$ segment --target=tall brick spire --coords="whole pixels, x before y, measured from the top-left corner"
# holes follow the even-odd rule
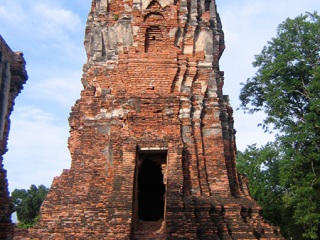
[[[238,176],[235,165],[235,145],[232,112],[227,95],[223,95],[223,72],[219,70],[219,59],[224,49],[224,37],[215,1],[175,0],[93,0],[85,32],[85,46],[87,57],[82,80],[84,89],[79,100],[74,105],[69,119],[70,127],[69,149],[72,157],[71,168],[55,179],[41,211],[43,217],[32,233],[32,237],[64,239],[245,239],[266,238],[281,239],[281,234],[262,219],[260,208],[251,198],[242,177]]]

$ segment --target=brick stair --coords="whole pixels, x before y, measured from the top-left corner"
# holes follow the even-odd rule
[[[158,240],[164,240],[166,239],[166,235],[162,230],[161,232],[161,228],[163,220],[162,219],[158,221],[144,221],[140,220],[139,219],[138,228],[135,232],[133,238],[133,240],[145,240],[149,239]]]

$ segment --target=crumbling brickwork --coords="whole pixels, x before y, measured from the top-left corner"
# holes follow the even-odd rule
[[[82,81],[84,88],[79,99],[74,105],[69,119],[70,127],[69,147],[72,158],[71,168],[54,179],[49,193],[41,208],[42,218],[31,234],[31,239],[281,239],[280,231],[264,221],[261,215],[261,209],[251,198],[242,177],[237,174],[235,163],[235,142],[232,112],[228,97],[222,91],[224,79],[223,72],[219,70],[219,59],[224,49],[224,37],[215,1],[175,0],[93,0],[85,31],[85,47],[88,59],[85,65]]]
[[[6,171],[3,167],[3,156],[7,151],[7,143],[10,125],[10,120],[9,118],[13,109],[15,99],[22,89],[27,79],[27,74],[25,68],[25,61],[21,52],[13,52],[5,42],[0,34],[0,239],[12,239],[13,235],[13,225],[11,221],[11,213],[12,207],[11,200],[8,193],[8,184],[6,175]]]

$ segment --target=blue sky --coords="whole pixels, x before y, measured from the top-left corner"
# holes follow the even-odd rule
[[[62,170],[70,167],[71,160],[67,145],[69,133],[68,117],[75,100],[79,98],[82,87],[81,83],[82,67],[86,60],[83,44],[85,21],[91,5],[91,0],[0,0],[0,33],[13,51],[23,51],[27,64],[29,79],[22,92],[16,100],[15,109],[11,117],[11,128],[8,146],[9,150],[4,156],[4,165],[8,172],[9,188],[10,192],[16,188],[29,188],[31,184],[43,184],[49,187],[54,176],[60,175]],[[247,78],[253,76],[256,70],[251,65],[255,54],[259,54],[263,47],[276,33],[277,26],[288,17],[293,18],[302,13],[320,11],[319,0],[216,0],[225,33],[226,49],[220,61],[220,69],[225,72],[225,79],[224,94],[229,94],[234,111],[235,127],[237,131],[237,145],[239,150],[244,150],[248,144],[258,143],[260,146],[273,138],[257,126],[264,115],[247,115],[235,110],[240,104],[238,98],[241,87],[239,82],[245,82]]]

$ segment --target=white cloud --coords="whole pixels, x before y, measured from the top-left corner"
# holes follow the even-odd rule
[[[8,177],[10,180],[10,190],[17,188],[27,188],[32,184],[45,184],[50,187],[53,176],[59,175],[63,168],[68,168],[70,164],[69,154],[67,147],[68,129],[65,124],[61,124],[53,113],[37,108],[31,108],[29,104],[28,106],[20,106],[13,114],[12,123],[12,127],[10,134],[8,145],[9,151],[4,156],[5,169],[8,169]]]
[[[9,141],[9,145],[17,149],[26,148],[37,149],[39,145],[48,147],[51,146],[59,146],[60,142],[65,142],[65,139],[61,140],[61,137],[65,137],[66,133],[64,132],[65,128],[63,124],[59,123],[59,119],[51,112],[45,112],[44,110],[37,108],[33,108],[29,105],[24,106],[19,106],[19,109],[13,113],[12,124],[15,127],[11,129],[10,134]]]
[[[54,2],[50,1],[32,0],[25,1],[23,0],[18,0],[14,1],[5,1],[1,4],[0,11],[4,13],[1,17],[5,20],[7,24],[24,32],[34,32],[42,34],[43,33],[54,34],[57,30],[57,32],[61,32],[61,30],[70,31],[77,31],[77,29],[81,24],[81,20],[80,16],[70,10],[64,9],[59,4],[60,1]]]
[[[30,86],[28,86],[30,89],[30,99],[37,101],[51,101],[64,107],[69,109],[80,96],[80,91],[82,90],[82,86],[80,82],[81,76],[78,71],[73,73],[69,72],[64,76],[60,76],[61,74],[49,76],[41,81],[30,83]]]
[[[246,19],[259,16],[264,7],[264,6],[263,2],[259,1],[249,1],[245,3],[242,8],[240,8],[238,12],[239,12],[239,16]]]
[[[64,29],[68,31],[77,31],[77,28],[81,26],[81,20],[79,16],[69,10],[64,9],[56,7],[56,8],[42,2],[36,5],[35,5],[33,10],[36,15],[37,15],[39,19],[43,19],[42,20],[39,24],[41,29],[46,30],[41,32],[49,32],[48,30],[54,29],[57,31],[61,31],[59,30]]]
[[[5,6],[0,6],[0,15],[1,17],[0,18],[7,18],[9,14],[8,13],[6,8],[3,7]]]
[[[9,25],[10,24],[14,26],[19,26],[17,25],[23,24],[24,20],[26,20],[25,15],[26,17],[25,11],[23,11],[23,9],[21,5],[18,1],[5,1],[1,2],[0,12],[4,14],[0,14],[0,19],[2,19],[3,24],[4,22]],[[13,8],[14,10],[14,11],[12,10]]]
[[[14,111],[14,115],[16,115],[17,121],[19,123],[23,123],[20,125],[24,125],[22,124],[28,122],[34,123],[32,122],[43,123],[48,123],[53,121],[54,119],[54,115],[50,112],[46,112],[41,109],[37,108],[30,108],[29,104],[28,106],[20,106]]]
[[[48,1],[38,0],[27,0],[6,1],[0,0],[0,27],[2,35],[12,49],[24,51],[29,78],[21,94],[17,97],[14,111],[11,117],[11,127],[8,145],[9,150],[4,156],[4,163],[7,170],[10,190],[17,188],[29,188],[31,184],[44,184],[49,187],[54,176],[59,176],[63,168],[69,168],[71,159],[67,146],[67,142],[69,134],[68,117],[71,107],[79,96],[82,88],[81,81],[82,65],[85,61],[83,42],[84,24],[86,15],[81,19],[74,8],[65,9],[64,4],[70,7],[81,0],[66,4],[63,0]],[[90,6],[89,0],[87,1],[88,9]]]
[[[77,59],[82,58],[79,54],[83,48],[82,43],[84,28],[84,22],[76,12],[63,8],[61,2],[63,1],[53,1],[31,0],[26,1],[20,0],[14,1],[5,1],[2,5],[2,10],[8,13],[6,16],[0,16],[1,24],[1,33],[11,47],[15,50],[15,45],[17,45],[19,49],[26,53],[26,56],[41,54],[49,56],[56,54],[52,51],[59,52],[65,51],[68,55],[67,57]]]

